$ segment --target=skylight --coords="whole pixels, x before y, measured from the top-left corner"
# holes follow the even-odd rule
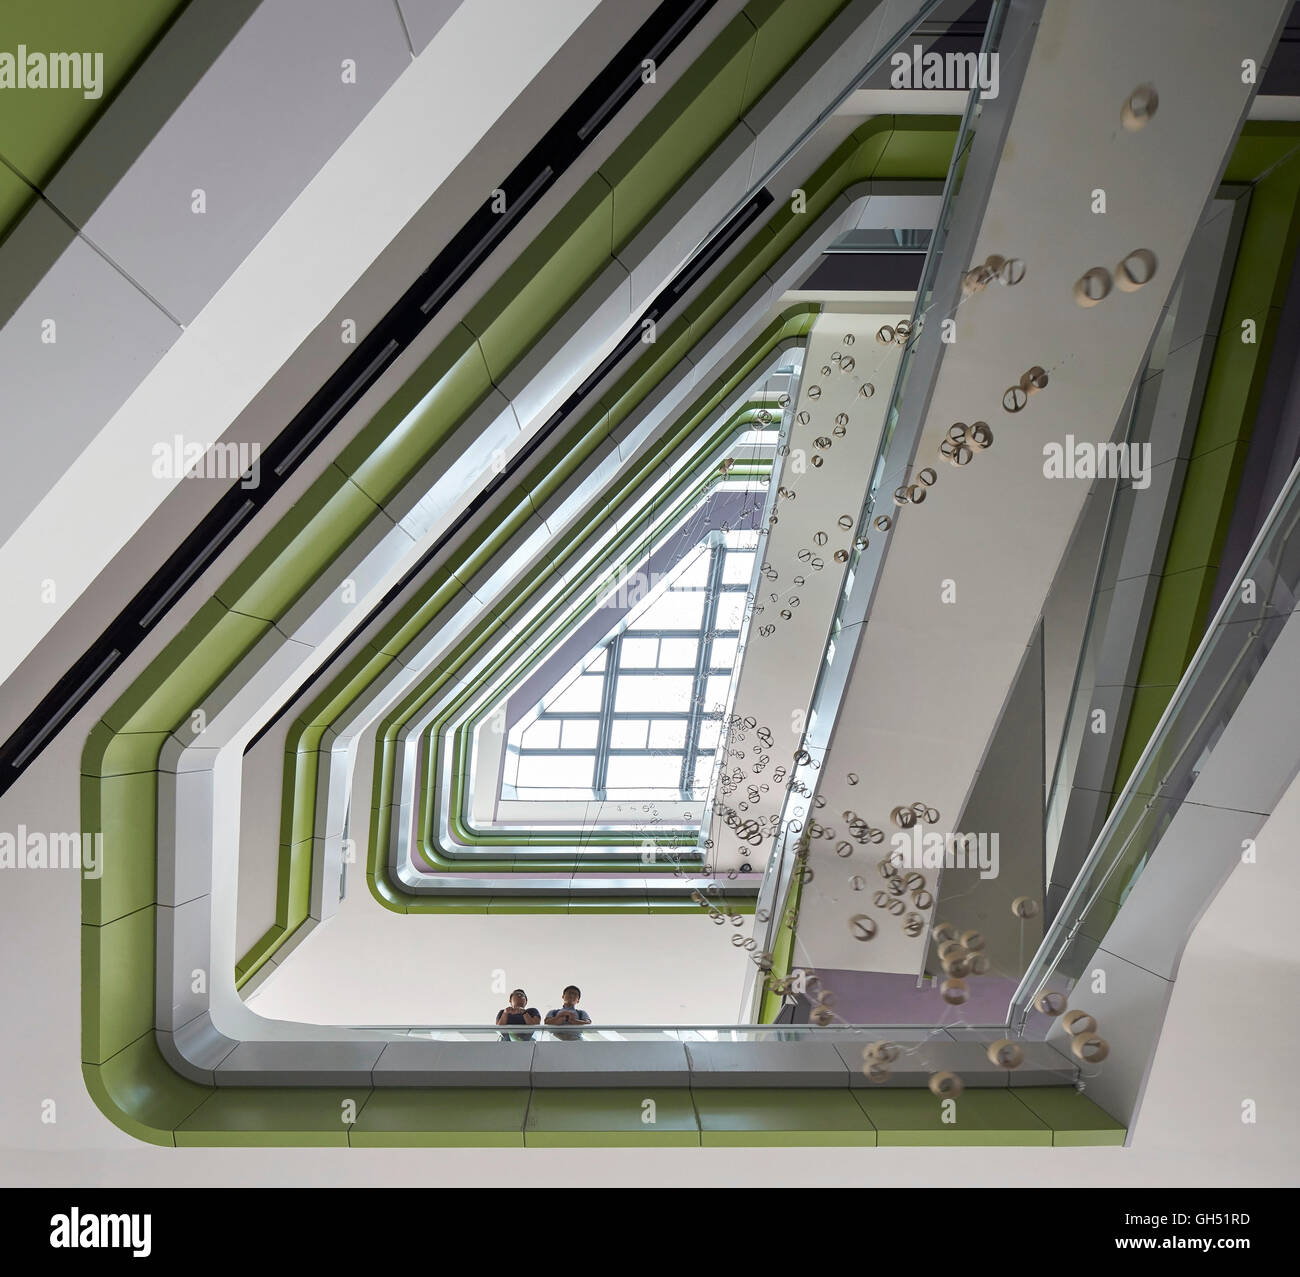
[[[689,552],[665,580],[655,583],[609,634],[553,686],[508,733],[502,796],[526,800],[702,799],[708,791],[721,722],[730,692],[758,538],[756,531],[713,531]]]

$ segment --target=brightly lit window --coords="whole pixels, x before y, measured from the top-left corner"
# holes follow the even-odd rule
[[[714,532],[691,551],[663,582],[648,583],[634,576],[618,588],[638,590],[636,605],[626,610],[624,619],[519,720],[507,736],[503,797],[529,800],[702,799],[708,791],[721,722],[728,701],[757,543],[755,531]]]

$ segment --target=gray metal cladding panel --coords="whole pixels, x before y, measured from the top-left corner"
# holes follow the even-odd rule
[[[691,1066],[693,1085],[727,1087],[742,1085],[751,1086],[844,1087],[849,1084],[848,1068],[832,1043],[811,1041],[776,1042],[688,1043],[687,1050]]]
[[[464,0],[393,0],[399,10],[410,40],[412,51],[417,55],[422,52],[461,5]]]
[[[7,539],[75,461],[179,336],[181,331],[82,239],[68,241],[38,285],[19,303],[0,333],[0,385],[4,385],[6,462],[0,477],[0,543]],[[13,255],[22,258],[34,244],[49,246],[67,231],[49,206],[37,202],[4,244],[0,264],[6,268]],[[146,449],[138,458],[122,460],[148,473],[154,460]]]
[[[536,1043],[531,1083],[536,1087],[609,1086],[686,1086],[692,1077],[683,1043],[635,1043],[578,1039],[573,1041],[540,1041]]]
[[[431,1085],[519,1087],[529,1085],[534,1052],[533,1041],[507,1042],[475,1041],[455,1042],[410,1039],[387,1044],[371,1075],[375,1086],[426,1086]]]
[[[133,278],[184,324],[192,320],[407,66],[411,56],[397,11],[390,0],[265,0],[100,202],[94,159],[102,150],[115,150],[114,131],[134,127],[140,96],[149,94],[153,77],[165,75],[166,40],[103,116],[76,155],[50,183],[49,198]],[[204,211],[196,212],[196,191],[203,191]],[[197,21],[190,11],[178,23]]]
[[[366,1085],[383,1048],[381,1044],[372,1042],[291,1042],[243,1041],[214,1069],[217,1086],[303,1085],[330,1086]]]

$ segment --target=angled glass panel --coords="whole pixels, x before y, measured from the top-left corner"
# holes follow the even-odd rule
[[[691,801],[707,792],[718,735],[718,717],[728,701],[757,538],[753,531],[714,531],[703,536],[666,578],[656,581],[645,598],[528,710],[508,732],[503,780],[512,798],[540,803],[576,798],[596,800],[657,797]],[[643,568],[638,577],[653,579]]]

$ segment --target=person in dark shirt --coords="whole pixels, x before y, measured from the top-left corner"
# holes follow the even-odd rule
[[[562,995],[562,1005],[548,1012],[544,1022],[547,1027],[591,1025],[592,1021],[587,1012],[578,1008],[576,1004],[580,1000],[581,992],[577,986],[570,985],[564,989]],[[555,1037],[576,1040],[582,1036],[578,1033],[565,1034],[557,1033]]]
[[[509,996],[509,1005],[499,1011],[496,1020],[497,1026],[535,1026],[541,1023],[541,1017],[537,1010],[528,1005],[527,994],[521,989],[515,989]],[[532,1035],[524,1035],[525,1039]]]

